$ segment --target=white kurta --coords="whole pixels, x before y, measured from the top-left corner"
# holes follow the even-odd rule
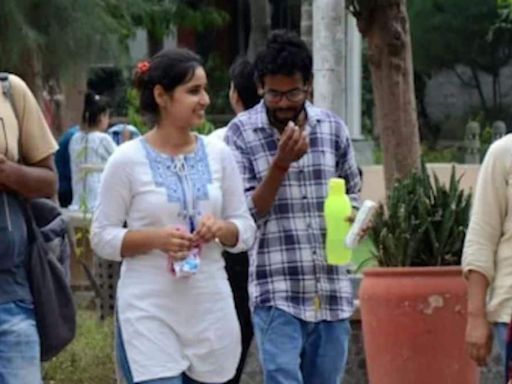
[[[90,132],[78,131],[72,138],[69,144],[69,151],[72,181],[73,199],[69,209],[74,210],[83,210],[84,208],[91,213],[96,206],[101,176],[101,170],[95,170],[91,171],[81,168],[87,165],[101,167],[105,165],[108,159],[115,150],[117,146],[109,135],[103,132],[95,131]]]
[[[179,375],[182,371],[196,380],[204,382],[224,382],[234,375],[241,349],[239,326],[219,244],[211,242],[202,246],[200,268],[197,274],[188,278],[176,278],[168,270],[168,256],[158,250],[124,259],[118,289],[118,316],[128,359],[135,382]],[[109,160],[102,177],[99,199],[91,230],[92,247],[97,254],[108,259],[120,260],[121,243],[126,231],[169,226],[188,227],[186,218],[183,214],[188,204],[183,192],[188,188],[193,189],[194,211],[198,218],[207,213],[234,222],[239,230],[239,243],[229,251],[240,252],[250,247],[254,240],[256,228],[246,206],[241,178],[229,148],[222,142],[197,136],[196,152],[184,156],[172,157],[156,152],[143,137],[122,145]],[[128,229],[122,227],[126,220]]]

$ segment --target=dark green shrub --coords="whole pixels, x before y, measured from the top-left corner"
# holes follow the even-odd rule
[[[435,174],[430,178],[424,163],[421,170],[412,174],[406,179],[396,184],[389,195],[386,207],[380,206],[374,218],[374,225],[370,234],[376,248],[375,256],[380,266],[435,266],[460,265],[463,245],[467,227],[469,222],[471,195],[460,188],[460,178],[455,177],[455,168],[453,167],[448,186],[441,183]]]

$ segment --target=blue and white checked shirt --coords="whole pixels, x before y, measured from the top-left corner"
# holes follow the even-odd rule
[[[264,103],[260,102],[257,106],[239,115],[229,124],[225,140],[234,151],[244,179],[244,185],[249,207],[258,227],[258,240],[251,251],[249,274],[249,290],[252,306],[275,306],[305,321],[338,320],[350,317],[354,309],[351,284],[343,267],[327,265],[324,244],[326,232],[323,209],[328,187],[328,180],[334,176],[346,179],[347,191],[355,207],[359,204],[360,179],[347,127],[340,118],[328,111],[315,107],[310,103],[306,103],[308,123],[305,128],[309,138],[309,150],[301,159],[292,164],[278,192],[270,213],[264,216],[257,215],[252,199],[252,193],[265,177],[276,154],[280,133],[269,125]]]

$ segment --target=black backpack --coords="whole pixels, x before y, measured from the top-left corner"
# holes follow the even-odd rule
[[[41,354],[41,360],[46,361],[58,354],[61,350],[73,340],[76,332],[76,313],[72,293],[69,282],[69,267],[71,252],[71,243],[68,230],[68,223],[58,206],[50,199],[39,198],[28,201],[21,201],[24,207],[29,243],[26,265],[28,280],[33,299],[36,322],[40,340]],[[16,117],[20,122],[12,95],[9,75],[5,73],[0,73],[0,81],[3,94],[10,102]],[[19,137],[22,133],[21,124],[19,124]],[[19,155],[21,159],[21,138]]]

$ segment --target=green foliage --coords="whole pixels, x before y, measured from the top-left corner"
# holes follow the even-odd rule
[[[113,343],[114,335],[112,319],[108,319],[102,322],[98,321],[97,314],[91,311],[78,310],[77,334],[75,340],[60,354],[55,358],[43,366],[43,374],[44,382],[48,384],[110,384],[114,382],[115,374],[113,356]]]
[[[127,114],[129,123],[139,129],[139,130],[142,135],[146,133],[149,129],[149,128],[143,119],[140,112],[139,101],[139,95],[138,91],[134,88],[129,88],[126,95],[127,109]]]
[[[231,107],[229,103],[229,90],[230,80],[227,66],[223,62],[218,54],[212,53],[205,64],[205,68],[208,78],[208,89],[210,100],[209,113],[221,114],[231,112]]]
[[[509,57],[499,57],[503,47],[490,45],[488,39],[488,34],[491,27],[498,18],[498,10],[496,2],[488,0],[452,0],[448,1],[438,0],[409,0],[408,9],[411,22],[411,31],[414,54],[415,69],[423,73],[429,73],[434,70],[444,68],[453,68],[458,64],[463,64],[489,72],[495,68],[507,64]]]
[[[54,76],[71,71],[78,66],[86,67],[95,61],[123,63],[128,59],[128,39],[133,36],[139,27],[146,28],[152,38],[162,41],[172,27],[178,25],[201,31],[210,28],[215,28],[225,24],[229,18],[227,13],[214,7],[211,0],[48,0],[22,0],[18,1],[0,1],[0,45],[2,53],[0,57],[0,67],[14,71],[26,64],[28,54],[35,56],[40,63],[44,76]]]
[[[455,171],[453,167],[448,187],[441,183],[435,173],[432,181],[423,162],[421,171],[412,174],[407,178],[395,184],[390,194],[385,208],[381,205],[378,209],[370,235],[377,249],[375,256],[380,266],[431,266],[460,265],[464,238],[469,221],[471,194],[464,191],[460,188],[460,178],[455,177]]]
[[[229,19],[229,15],[225,12],[216,8],[211,0],[128,0],[124,3],[123,0],[110,0],[118,5],[113,9],[113,15],[118,15],[123,25],[131,26],[132,35],[137,27],[145,28],[151,38],[157,41],[162,42],[169,32],[172,26],[182,26],[191,28],[195,30],[202,31],[209,28],[216,28],[225,24]],[[124,8],[121,13],[117,13],[119,7]]]
[[[21,68],[25,64],[26,56],[29,52],[38,57],[45,74],[54,74],[69,69],[75,65],[86,65],[101,56],[105,60],[115,57],[117,61],[121,60],[118,36],[120,30],[116,20],[111,17],[104,7],[104,0],[50,0],[46,1],[32,0],[0,1],[0,38],[2,54],[0,58],[0,66],[7,68]]]
[[[508,0],[498,0],[498,17],[494,24],[491,27],[488,36],[488,40],[490,44],[501,48],[500,55],[509,58],[512,56],[512,48],[510,43],[512,42],[512,1]]]
[[[195,128],[195,131],[199,133],[200,134],[207,135],[215,130],[215,126],[209,121],[205,119],[202,124]]]
[[[493,0],[408,0],[415,71],[424,76],[428,76],[440,69],[450,69],[455,73],[463,85],[478,92],[481,108],[485,113],[487,118],[504,119],[507,111],[503,106],[503,99],[505,95],[502,91],[500,70],[512,60],[512,20],[510,8],[505,8]],[[492,97],[485,92],[480,73],[484,72],[492,77]]]
[[[229,16],[227,13],[212,6],[207,5],[205,1],[201,1],[202,5],[193,6],[184,4],[179,4],[176,9],[175,18],[174,22],[178,25],[191,28],[200,32],[207,29],[220,27],[226,24],[229,20]]]
[[[375,248],[371,240],[367,237],[359,243],[357,247],[353,251],[352,259],[351,264],[352,264],[351,273],[356,274],[361,273],[365,268],[377,266],[376,260],[374,256],[375,252]]]
[[[459,156],[459,152],[457,148],[453,147],[441,149],[430,149],[422,145],[422,154],[423,160],[427,163],[450,163],[457,162]]]

